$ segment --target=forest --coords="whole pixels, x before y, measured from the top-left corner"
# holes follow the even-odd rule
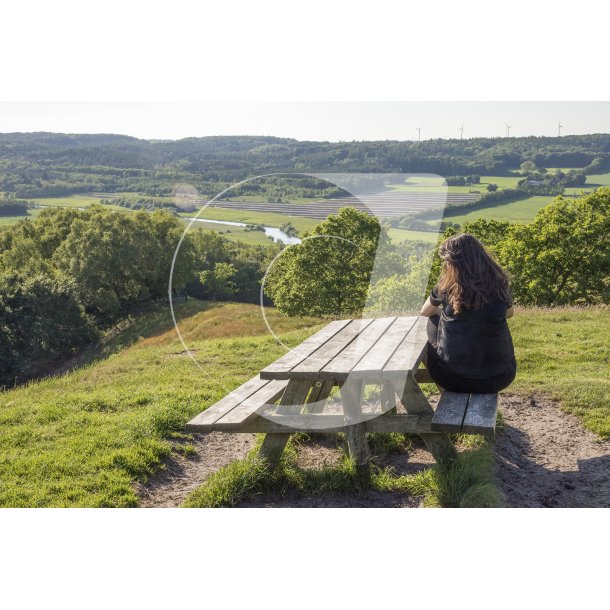
[[[36,374],[44,363],[60,360],[95,340],[101,332],[145,302],[167,298],[172,259],[184,230],[182,221],[167,211],[117,213],[99,204],[85,209],[46,209],[36,219],[22,221],[0,232],[0,385],[12,386]],[[291,316],[355,316],[366,307],[377,314],[417,309],[439,272],[440,261],[433,245],[415,242],[392,244],[385,227],[378,219],[346,206],[302,236],[332,239],[308,239],[299,247],[255,246],[233,242],[216,233],[196,230],[187,234],[177,254],[172,277],[172,294],[213,301],[259,302],[261,282],[272,261],[282,253],[270,270],[264,289],[268,299],[281,313]],[[509,271],[515,302],[522,305],[590,305],[610,302],[610,189],[604,188],[580,198],[558,198],[538,212],[532,223],[524,224],[479,220],[462,228],[480,237]],[[448,226],[442,239],[457,231]],[[374,260],[377,266],[372,280]]]
[[[387,172],[432,173],[455,178],[477,175],[510,175],[527,162],[535,167],[582,168],[583,173],[601,173],[610,167],[610,135],[604,134],[555,137],[488,138],[410,141],[303,142],[288,138],[239,136],[191,138],[174,141],[152,141],[117,135],[77,135],[42,133],[0,134],[0,191],[6,196],[22,199],[58,196],[91,192],[111,193],[132,192],[147,197],[172,196],[176,183],[185,182],[194,186],[201,197],[212,197],[231,185],[250,176],[276,172]],[[260,194],[275,202],[285,197],[335,197],[343,194],[341,190],[311,178],[283,176],[265,185],[249,184],[230,194]]]

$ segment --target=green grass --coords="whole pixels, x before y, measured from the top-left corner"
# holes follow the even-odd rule
[[[285,215],[273,212],[262,212],[243,210],[239,210],[209,206],[200,213],[199,217],[214,220],[220,220],[240,222],[248,224],[261,224],[272,227],[279,227],[283,224],[290,222],[300,232],[313,229],[321,221],[313,219],[295,216]],[[195,213],[181,213],[180,216],[187,217],[194,217]]]
[[[201,370],[192,361],[177,338],[166,306],[148,307],[109,333],[99,347],[87,351],[74,371],[0,393],[0,506],[137,506],[133,483],[148,478],[172,451],[171,437],[182,433],[184,425],[195,414],[220,399],[284,352],[268,334],[257,306],[242,304],[213,304],[191,301],[177,305],[181,331]],[[605,308],[519,309],[510,324],[515,343],[519,370],[512,390],[523,393],[536,392],[561,400],[566,409],[575,414],[587,428],[604,438],[610,438],[610,377],[610,308]],[[276,492],[290,488],[305,494],[328,493],[357,489],[397,490],[424,497],[427,505],[452,506],[496,506],[499,501],[491,477],[491,450],[476,437],[463,437],[461,458],[454,466],[428,470],[413,477],[402,477],[389,470],[373,469],[364,480],[348,458],[320,472],[298,469],[289,451],[285,468],[267,480],[253,475],[251,462],[236,465],[210,479],[209,486],[187,500],[190,505],[231,505],[264,488]],[[282,318],[272,308],[267,311],[274,329],[293,347],[321,326],[318,320]],[[399,435],[371,439],[377,453],[399,450],[409,440]]]
[[[267,246],[273,244],[273,241],[266,236],[264,232],[260,231],[247,231],[245,228],[214,223],[196,222],[191,227],[190,232],[199,229],[206,231],[214,231],[233,241],[237,241],[253,245],[262,245]]]
[[[391,241],[397,244],[408,240],[413,241],[423,241],[427,243],[436,244],[439,236],[437,232],[418,231],[395,228],[389,228],[388,231]]]
[[[452,213],[450,207],[445,213],[444,219],[462,225],[467,222],[471,222],[480,218],[490,220],[507,221],[513,223],[525,223],[531,221],[539,210],[550,203],[555,198],[550,196],[532,196],[525,199],[508,203],[498,204],[481,209],[459,213]]]
[[[568,308],[550,309],[518,309],[514,318],[510,320],[510,327],[514,337],[518,367],[518,374],[513,387],[518,390],[543,393],[561,401],[565,408],[579,417],[586,428],[606,439],[610,436],[610,308]]]
[[[28,219],[32,219],[40,213],[41,209],[29,209],[27,215],[11,216],[0,216],[0,226],[6,226],[15,224],[22,220]]]
[[[610,186],[610,171],[609,173],[593,175],[588,175],[586,182],[586,187],[593,186]]]
[[[250,305],[217,306],[201,303],[187,303],[178,308],[184,318],[181,330],[202,369],[197,368],[178,341],[166,308],[144,315],[121,334],[124,339],[115,336],[105,348],[106,358],[86,365],[64,376],[49,378],[0,394],[0,506],[29,507],[62,506],[136,506],[138,501],[133,489],[133,480],[143,480],[154,471],[169,454],[171,446],[167,439],[182,431],[186,421],[281,355],[283,351],[266,331],[258,307]],[[293,344],[300,342],[315,329],[313,320],[281,319],[269,311],[275,328]],[[124,342],[128,346],[113,354]]]
[[[183,506],[189,508],[233,507],[256,494],[268,493],[280,498],[288,491],[305,496],[330,496],[343,493],[361,493],[366,490],[381,492],[403,492],[415,497],[423,497],[425,507],[496,507],[502,505],[502,499],[492,477],[493,455],[488,446],[461,453],[454,464],[425,470],[409,475],[398,475],[392,467],[358,468],[348,456],[343,445],[341,459],[337,465],[326,465],[318,469],[304,469],[297,465],[296,446],[299,441],[292,437],[276,467],[258,455],[257,445],[244,460],[234,462],[211,475],[205,483],[187,496]]]

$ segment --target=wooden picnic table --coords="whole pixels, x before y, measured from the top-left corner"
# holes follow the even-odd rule
[[[197,416],[187,424],[187,431],[266,432],[260,451],[264,457],[277,459],[293,432],[345,432],[350,454],[360,466],[369,463],[370,453],[366,436],[367,432],[419,433],[437,461],[451,461],[457,454],[447,432],[487,433],[495,428],[497,395],[473,395],[445,392],[435,413],[419,384],[431,380],[422,365],[425,355],[427,340],[426,328],[427,318],[415,316],[368,319],[351,319],[334,321],[261,371],[258,375]],[[380,386],[380,404],[365,410],[363,394],[367,385]],[[329,412],[327,400],[336,386],[340,391],[341,412]]]

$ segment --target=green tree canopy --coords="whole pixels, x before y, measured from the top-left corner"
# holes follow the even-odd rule
[[[281,312],[288,315],[356,315],[363,310],[367,296],[370,279],[377,251],[387,250],[389,243],[386,229],[381,226],[378,219],[350,207],[345,207],[316,226],[311,233],[305,233],[302,244],[287,247],[269,271],[265,288],[267,293]]]

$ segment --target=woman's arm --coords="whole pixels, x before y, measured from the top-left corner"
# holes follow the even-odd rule
[[[426,301],[422,307],[420,312],[420,316],[431,317],[435,315],[440,315],[443,306],[437,306],[432,304],[429,296]]]
[[[514,313],[514,307],[512,306],[506,310],[506,317],[507,319],[513,317]]]

